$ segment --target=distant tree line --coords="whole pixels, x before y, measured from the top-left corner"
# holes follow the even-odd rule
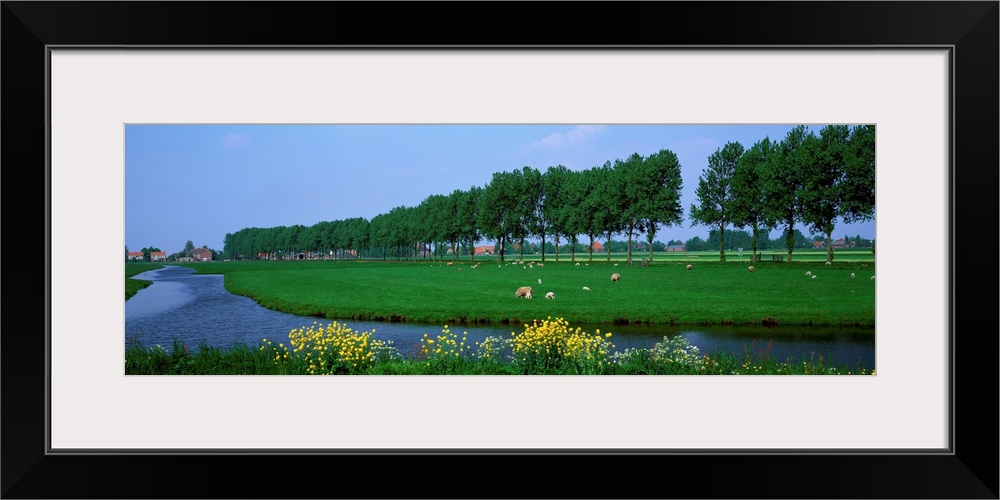
[[[429,196],[415,207],[398,206],[369,220],[360,217],[314,224],[243,229],[225,235],[223,255],[233,259],[280,259],[305,253],[343,259],[371,258],[388,260],[473,258],[476,241],[496,241],[495,250],[501,261],[514,254],[541,252],[541,259],[568,253],[573,261],[583,251],[593,261],[594,241],[602,241],[607,261],[613,252],[626,252],[629,264],[638,245],[650,254],[665,249],[655,238],[660,228],[679,225],[683,222],[681,166],[674,152],[663,149],[646,157],[637,154],[578,172],[561,165],[548,167],[544,172],[530,167],[494,173],[488,184]],[[697,185],[697,203],[690,206],[691,224],[712,227],[707,241],[694,238],[683,243],[690,250],[719,248],[721,261],[742,233],[750,240],[736,245],[756,251],[780,246],[786,250],[790,261],[793,248],[811,248],[811,241],[793,226],[803,222],[812,232],[826,235],[827,258],[833,260],[830,239],[836,223],[873,220],[875,204],[874,126],[829,125],[815,135],[802,125],[792,129],[780,143],[764,138],[748,149],[732,141],[711,155]],[[783,227],[785,235],[774,242],[759,236]],[[614,235],[624,237],[624,248],[613,241]],[[728,231],[729,227],[749,229],[749,233]],[[672,240],[666,245],[683,244]]]

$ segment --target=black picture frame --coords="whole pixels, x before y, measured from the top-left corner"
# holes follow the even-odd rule
[[[331,487],[340,480],[358,485],[318,495],[336,497],[435,498],[998,498],[997,379],[997,258],[993,255],[998,204],[998,62],[999,2],[582,2],[578,3],[268,2],[3,2],[2,9],[2,159],[8,192],[4,222],[12,239],[2,249],[7,262],[38,262],[42,241],[47,263],[59,254],[49,243],[47,192],[47,46],[162,46],[249,47],[292,46],[441,46],[608,47],[826,47],[952,46],[953,134],[950,267],[952,326],[952,452],[943,454],[616,454],[450,453],[330,455],[272,454],[104,454],[50,455],[46,451],[47,333],[40,325],[48,313],[49,264],[44,277],[8,275],[16,286],[4,296],[6,315],[2,340],[2,493],[4,498],[301,498],[315,496],[314,488],[291,477],[314,473]]]

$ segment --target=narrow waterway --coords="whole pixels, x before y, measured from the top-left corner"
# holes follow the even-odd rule
[[[155,282],[125,302],[125,344],[138,340],[147,346],[159,344],[169,351],[176,339],[194,350],[203,343],[213,347],[228,348],[240,342],[254,347],[264,338],[289,345],[289,332],[318,323],[324,326],[334,320],[299,316],[270,310],[260,306],[251,299],[234,295],[225,290],[222,275],[199,275],[189,268],[170,266],[133,276]],[[628,348],[649,348],[666,337],[681,335],[705,354],[721,351],[741,354],[747,351],[757,354],[767,352],[773,359],[797,361],[822,358],[834,364],[870,370],[875,368],[875,337],[873,328],[831,327],[797,327],[707,326],[689,327],[617,325],[590,325],[583,328],[588,331],[598,328],[603,332],[612,332],[611,341],[620,352]],[[419,339],[425,334],[436,337],[445,325],[373,322],[342,320],[343,324],[359,332],[374,331],[373,338],[391,342],[404,356],[413,356],[419,351]],[[516,329],[512,326],[450,325],[451,332],[461,335],[466,332],[466,342],[472,344],[489,336],[509,336]]]

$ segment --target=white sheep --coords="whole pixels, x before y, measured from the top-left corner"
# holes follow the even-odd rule
[[[871,276],[871,280],[875,280],[875,276],[873,276],[875,275]]]
[[[855,273],[852,272],[851,274],[851,278],[854,279],[855,277]]]
[[[755,271],[755,267],[753,266],[749,266],[748,269],[749,272],[753,273]]]
[[[590,291],[590,288],[586,286],[583,286],[582,290],[583,289],[585,291]]]
[[[578,262],[574,264],[576,265],[575,266],[579,267],[580,265],[580,263]]]
[[[814,279],[818,277],[816,275],[812,275],[811,278]]]
[[[532,297],[532,289],[529,285],[524,287],[519,287],[516,291],[515,298],[522,297],[529,299]]]
[[[611,277],[611,281],[613,282],[620,281],[621,276],[620,275],[619,273],[614,273]]]
[[[805,275],[807,276],[811,276],[812,275],[811,271],[806,271]]]
[[[541,285],[542,281],[540,278],[537,280],[539,285],[540,283]]]
[[[618,263],[614,263],[614,267],[617,267],[618,265]]]
[[[825,265],[829,265],[833,264],[829,260],[825,262]]]
[[[691,270],[693,269],[693,265],[689,264],[686,267],[687,270]]]
[[[542,267],[544,267],[544,264],[542,263],[538,263],[537,266],[541,268]]]
[[[547,292],[545,296],[546,299],[553,299],[554,297],[554,293],[552,292]]]

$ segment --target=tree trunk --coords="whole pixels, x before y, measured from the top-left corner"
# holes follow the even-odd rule
[[[790,263],[792,260],[792,253],[794,245],[794,229],[793,227],[794,223],[790,221],[788,228],[786,232],[786,242],[788,262]]]
[[[632,267],[632,248],[633,232],[634,228],[630,227],[628,232],[627,251],[627,264]]]
[[[653,259],[653,240],[655,237],[655,231],[651,231],[648,235],[647,239],[647,243],[649,247],[649,261],[651,262]]]
[[[754,224],[752,234],[752,251],[751,262],[756,262],[757,260],[756,256],[757,252],[758,236],[759,230],[756,224]]]
[[[559,260],[559,245],[560,241],[559,237],[559,233],[557,230],[555,237],[555,261],[558,262]]]
[[[831,245],[832,236],[832,232],[828,232],[826,240],[827,248],[827,261],[832,263],[833,258],[832,243]]]
[[[545,260],[545,232],[543,231],[541,235],[541,261],[544,262]]]
[[[726,261],[725,251],[724,238],[724,229],[725,225],[720,225],[719,231],[720,235],[720,259],[721,263]]]

